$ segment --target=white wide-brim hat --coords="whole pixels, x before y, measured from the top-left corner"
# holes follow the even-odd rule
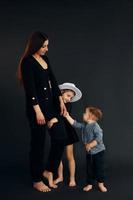
[[[59,86],[60,90],[62,90],[66,89],[74,91],[75,95],[71,100],[71,102],[75,102],[79,100],[82,96],[82,92],[74,85],[76,84],[70,83],[64,83],[60,85]]]

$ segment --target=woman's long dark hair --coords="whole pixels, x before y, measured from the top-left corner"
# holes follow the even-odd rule
[[[28,40],[25,50],[21,58],[20,59],[20,60],[17,72],[17,77],[20,83],[22,83],[22,77],[21,68],[21,64],[23,59],[30,55],[32,55],[38,51],[43,45],[46,40],[48,40],[48,36],[44,33],[37,31],[33,33],[32,33]]]

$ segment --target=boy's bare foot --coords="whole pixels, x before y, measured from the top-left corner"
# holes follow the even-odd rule
[[[103,183],[98,183],[98,186],[101,192],[107,192],[107,188],[105,187]]]
[[[83,191],[88,192],[91,190],[92,190],[92,185],[88,185],[84,187],[83,190]]]
[[[49,192],[52,190],[41,181],[39,182],[34,182],[33,184],[33,188],[34,188],[39,191],[42,192]]]
[[[57,184],[63,182],[63,177],[58,177],[58,178],[54,180],[54,184]]]
[[[59,187],[55,184],[54,185],[53,178],[53,173],[51,172],[49,172],[45,170],[43,173],[43,176],[48,180],[49,184],[50,187],[55,189],[55,188]]]
[[[76,181],[74,180],[70,180],[69,185],[69,187],[75,187],[76,185]]]

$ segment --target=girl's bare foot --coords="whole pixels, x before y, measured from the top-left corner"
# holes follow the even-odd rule
[[[107,192],[107,188],[105,187],[103,183],[98,183],[98,186],[101,192]]]
[[[84,187],[83,190],[83,191],[88,192],[91,190],[92,190],[92,185],[88,185]]]
[[[47,178],[48,182],[49,182],[49,186],[52,188],[54,188],[54,189],[58,187],[55,183],[54,185],[53,178],[53,173],[52,172],[44,171],[43,174],[44,177]]]
[[[41,181],[39,182],[34,182],[33,184],[33,188],[34,188],[39,191],[42,192],[49,192],[52,190]]]
[[[63,177],[58,177],[58,178],[54,180],[54,184],[57,184],[63,182]]]
[[[69,187],[75,187],[76,186],[76,182],[75,179],[71,179],[73,180],[70,180],[69,185]]]

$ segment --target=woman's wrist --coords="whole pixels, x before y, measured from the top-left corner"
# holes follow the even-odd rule
[[[36,114],[41,113],[42,113],[42,112],[39,105],[38,104],[32,107],[34,108]]]

